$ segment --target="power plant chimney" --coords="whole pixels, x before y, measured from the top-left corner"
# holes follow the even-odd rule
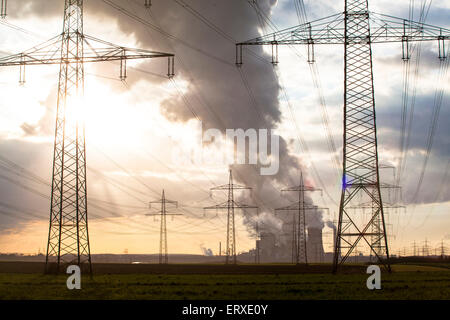
[[[308,227],[308,239],[307,244],[308,256],[308,260],[312,262],[322,262],[323,260],[324,253],[322,237],[322,229],[315,227]]]

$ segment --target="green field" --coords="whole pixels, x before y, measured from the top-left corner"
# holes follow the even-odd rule
[[[63,275],[58,276],[35,274],[0,273],[0,299],[159,299],[163,300],[182,299],[254,299],[258,300],[271,299],[293,300],[302,299],[441,299],[450,300],[450,269],[432,266],[394,265],[392,274],[382,273],[382,290],[369,291],[366,287],[367,274],[274,274],[269,275],[221,274],[184,274],[174,275],[140,274],[112,274],[95,275],[93,279],[82,277],[82,290],[68,290],[65,284],[67,277]]]

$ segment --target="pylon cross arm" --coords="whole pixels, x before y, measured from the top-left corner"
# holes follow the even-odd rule
[[[237,45],[281,45],[304,44],[310,44],[312,39],[315,44],[342,44],[345,38],[344,17],[344,13],[340,13],[310,22],[285,29],[259,37],[239,43]]]
[[[308,210],[328,210],[328,208],[325,208],[319,207],[315,205],[302,204],[301,202],[296,202],[284,207],[276,208],[275,211],[286,211],[303,209]]]
[[[280,190],[283,192],[287,192],[292,191],[292,192],[307,191],[312,191],[310,192],[317,191],[322,191],[321,189],[317,189],[313,187],[305,186],[294,186],[296,187],[291,187]]]
[[[205,207],[203,208],[204,210],[221,209],[227,209],[229,206],[228,207],[228,202],[226,202],[212,206]],[[229,205],[231,206],[233,205]]]
[[[235,208],[248,209],[258,209],[258,206],[254,206],[245,204],[241,204],[236,202],[234,202],[234,206]]]
[[[361,203],[357,205],[353,206],[349,206],[346,208],[351,209],[361,209],[359,208],[368,209],[372,209],[373,207],[373,201],[369,201],[367,202]],[[405,206],[397,204],[391,203],[384,201],[383,202],[383,207],[384,209],[388,209],[405,208]]]
[[[211,191],[224,190],[229,190],[227,189],[231,188],[235,190],[249,190],[252,188],[241,185],[235,184],[229,185],[231,184],[227,184],[225,185],[217,186],[210,189]]]
[[[372,43],[402,42],[406,40],[411,41],[423,41],[446,40],[450,40],[450,29],[443,28],[436,26],[427,24],[420,22],[400,18],[374,12],[370,12],[371,38]]]
[[[221,209],[235,208],[246,209],[258,209],[258,206],[255,206],[244,204],[239,203],[235,201],[232,201],[231,203],[228,201],[226,201],[226,202],[212,206],[206,207],[204,207],[204,210]]]
[[[170,216],[182,216],[183,214],[167,213],[167,212],[163,215]],[[154,213],[156,214],[145,214],[145,216],[160,216],[163,214],[159,213]]]
[[[239,43],[236,46],[259,45],[288,45],[303,44],[307,45],[318,44],[344,44],[346,39],[345,32],[345,17],[344,13],[340,13],[310,22],[285,29]],[[370,22],[370,38],[371,43],[378,43],[401,42],[406,40],[411,41],[419,41],[450,40],[450,30],[448,29],[406,19],[399,18],[373,12],[369,12]],[[356,34],[349,41],[367,42],[368,38],[362,38]]]
[[[149,204],[162,204],[160,203],[172,204],[178,206],[178,201],[168,200],[170,199],[166,199],[162,200],[150,201]]]
[[[160,58],[164,57],[173,58],[175,54],[147,50],[131,48],[116,45],[87,35],[83,35],[84,48],[83,53],[78,57],[60,57],[63,34],[49,40],[24,52],[0,58],[0,66],[36,65],[40,65],[68,63],[85,63],[92,62],[115,61],[138,59]]]

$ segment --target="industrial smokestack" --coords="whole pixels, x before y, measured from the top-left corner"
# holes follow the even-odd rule
[[[307,246],[308,260],[314,262],[321,262],[323,259],[324,252],[322,238],[322,229],[317,228],[313,227],[308,227],[308,237]]]
[[[264,257],[266,261],[270,259],[273,262],[276,257],[276,242],[275,235],[271,233],[269,233],[263,232],[265,233],[261,233],[260,239],[258,242],[258,247],[260,251],[260,256]]]
[[[333,229],[333,252],[336,245],[336,235],[337,229],[333,222],[329,220],[329,221],[326,222],[326,224],[329,228]]]

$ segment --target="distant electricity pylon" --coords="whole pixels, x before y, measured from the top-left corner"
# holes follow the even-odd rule
[[[292,263],[299,264],[308,264],[306,244],[306,210],[320,210],[317,206],[306,204],[305,199],[305,192],[321,191],[321,190],[304,184],[303,174],[301,171],[300,176],[300,182],[298,186],[289,187],[280,191],[285,192],[298,192],[298,202],[292,204],[288,206],[275,209],[275,211],[295,211],[298,213],[293,215],[292,249]]]
[[[211,191],[224,190],[228,190],[228,200],[223,203],[208,207],[203,208],[206,210],[217,209],[227,209],[227,236],[226,259],[226,265],[231,263],[236,264],[237,261],[236,256],[236,246],[235,223],[235,209],[258,209],[258,207],[239,203],[234,200],[234,190],[251,190],[251,188],[249,187],[238,185],[233,183],[232,170],[229,170],[229,182],[228,184],[216,187],[210,189]]]
[[[145,8],[147,8],[147,9],[151,7],[152,5],[152,1],[150,0],[145,0],[144,3]]]
[[[50,219],[46,263],[46,272],[50,272],[52,260],[56,260],[57,272],[61,270],[61,265],[67,263],[81,265],[88,263],[89,271],[92,275],[92,270],[88,230],[86,167],[85,131],[83,115],[84,103],[82,99],[84,88],[84,62],[121,61],[120,77],[123,81],[126,77],[126,60],[133,59],[159,58],[164,57],[169,59],[168,77],[173,76],[173,54],[122,47],[84,34],[83,29],[83,0],[65,0],[63,33],[27,51],[0,59],[0,66],[20,66],[20,80],[25,82],[24,75],[26,65],[39,65],[60,64],[58,87],[52,182]]]
[[[414,241],[413,246],[413,251],[414,257],[418,256],[417,252],[417,248],[416,241]]]
[[[422,248],[422,255],[425,257],[429,256],[430,252],[429,254],[429,248],[428,241],[429,240],[425,239],[424,244]]]
[[[260,240],[259,221],[259,210],[257,209],[255,224],[255,264],[259,264],[260,262]]]
[[[373,250],[380,256],[383,254],[384,247],[382,241],[384,239],[379,237],[379,235],[382,231],[383,226],[383,222],[381,218],[381,215],[377,215],[374,219],[371,225],[371,234],[370,239]],[[393,184],[385,183],[380,181],[380,190],[388,190],[388,201],[384,200],[383,203],[383,209],[384,217],[387,218],[390,209],[404,209],[406,212],[406,207],[402,205],[395,203],[391,202],[392,199],[391,194],[391,190],[401,190],[401,187]],[[348,206],[347,210],[353,209],[354,210],[362,210],[363,215],[365,215],[366,211],[372,212],[373,208],[373,202],[374,201],[370,200],[365,202],[360,202],[357,204],[352,206]],[[389,165],[379,164],[379,169],[393,169],[393,176],[395,180],[395,167]],[[385,221],[386,231],[386,235],[388,239],[389,237],[388,228],[389,224]],[[372,261],[373,256],[371,250],[370,254],[370,258]]]
[[[1,0],[0,14],[0,18],[5,18],[7,15],[7,0]]]
[[[168,253],[167,236],[166,217],[169,216],[183,215],[181,214],[168,213],[166,206],[168,204],[176,205],[174,206],[178,207],[178,202],[166,199],[165,195],[165,191],[163,189],[161,199],[156,201],[152,201],[149,203],[150,209],[152,204],[161,204],[160,212],[156,214],[146,214],[146,216],[160,216],[161,221],[160,222],[160,236],[159,259],[159,264],[168,264]]]
[[[236,66],[242,66],[242,47],[252,45],[267,45],[272,47],[272,62],[278,63],[278,45],[293,45],[300,44],[308,46],[308,63],[314,63],[314,44],[344,44],[345,54],[344,72],[345,76],[343,169],[342,186],[339,214],[337,238],[335,242],[333,272],[337,272],[339,266],[345,262],[362,239],[383,265],[390,271],[389,253],[383,209],[383,204],[380,190],[374,92],[372,57],[372,43],[402,43],[403,60],[409,60],[411,42],[422,41],[437,41],[440,60],[446,59],[445,45],[444,41],[450,39],[450,30],[413,21],[370,12],[368,8],[368,0],[345,0],[345,12],[337,14],[243,42],[236,45]],[[372,214],[364,221],[360,222],[347,208],[359,199],[358,195],[372,201]],[[380,230],[374,232],[371,227],[377,220],[380,216],[382,226]],[[373,248],[373,241],[367,237],[377,237],[382,252]],[[363,216],[358,212],[359,217]]]
[[[446,247],[444,246],[444,242],[445,241],[441,240],[440,252],[441,258],[445,258],[446,256]]]

